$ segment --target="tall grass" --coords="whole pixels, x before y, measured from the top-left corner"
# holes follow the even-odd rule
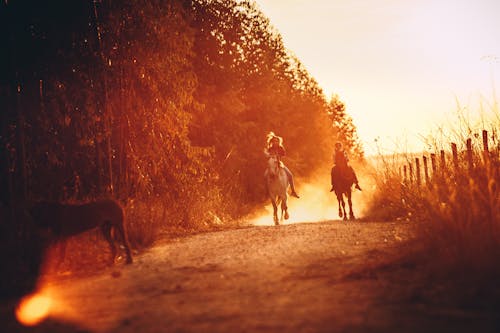
[[[373,218],[389,220],[410,220],[418,226],[419,240],[425,250],[423,256],[433,274],[451,281],[466,281],[469,288],[485,290],[496,284],[500,275],[499,259],[500,255],[500,142],[498,136],[500,125],[497,109],[491,122],[483,122],[475,128],[463,118],[459,118],[459,126],[452,129],[453,136],[444,139],[431,136],[428,140],[430,150],[427,154],[395,154],[391,156],[379,156],[374,173],[377,188],[367,214]],[[428,163],[428,179],[425,178],[422,160],[424,155],[431,162],[430,152],[434,152],[435,162],[432,166]],[[482,132],[483,128],[488,129],[486,140],[489,148],[486,152]],[[418,182],[416,170],[416,157],[420,163],[420,185]],[[456,144],[457,152],[454,158],[451,147],[452,142]],[[440,159],[441,151],[444,151],[444,162]],[[469,138],[469,150],[466,142]]]

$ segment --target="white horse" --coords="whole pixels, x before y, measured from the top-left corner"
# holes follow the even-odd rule
[[[271,200],[273,207],[273,216],[275,225],[279,225],[279,221],[283,221],[289,218],[287,203],[287,191],[289,184],[288,178],[285,171],[281,165],[281,162],[277,156],[273,155],[268,155],[268,166],[265,175],[268,194]],[[277,206],[281,203],[281,218],[278,220]]]

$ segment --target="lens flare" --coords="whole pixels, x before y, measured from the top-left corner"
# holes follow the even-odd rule
[[[26,326],[32,326],[36,325],[45,319],[49,314],[52,303],[52,299],[48,296],[40,293],[38,293],[31,295],[27,296],[21,300],[16,310],[16,317],[18,321],[22,324]]]

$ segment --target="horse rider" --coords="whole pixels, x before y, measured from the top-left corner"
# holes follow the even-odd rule
[[[337,142],[335,145],[334,156],[333,155],[334,161],[334,165],[331,171],[331,179],[332,187],[330,192],[334,191],[334,174],[339,173],[342,175],[346,175],[348,179],[352,181],[355,186],[355,188],[361,191],[362,190],[359,184],[358,179],[354,170],[352,166],[348,163],[349,160],[341,142]]]
[[[273,155],[277,156],[280,162],[280,165],[284,170],[287,176],[291,189],[291,195],[297,198],[301,198],[297,194],[295,190],[294,184],[293,175],[289,169],[285,166],[281,160],[281,158],[285,156],[285,150],[282,143],[283,141],[282,137],[277,136],[271,131],[267,136],[267,145],[265,151],[269,155]],[[267,176],[267,169],[266,174]]]

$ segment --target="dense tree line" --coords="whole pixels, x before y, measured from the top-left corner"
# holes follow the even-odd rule
[[[337,97],[327,100],[316,82],[300,62],[287,51],[279,34],[253,2],[248,0],[103,0],[43,1],[10,0],[0,3],[0,58],[0,163],[1,200],[4,208],[28,200],[87,200],[110,195],[124,201],[159,202],[181,224],[203,219],[208,211],[219,216],[226,214],[236,216],[265,199],[263,180],[265,134],[271,130],[284,137],[288,155],[287,163],[298,176],[306,177],[331,156],[333,141],[342,140],[354,155],[362,156],[354,125]]]

